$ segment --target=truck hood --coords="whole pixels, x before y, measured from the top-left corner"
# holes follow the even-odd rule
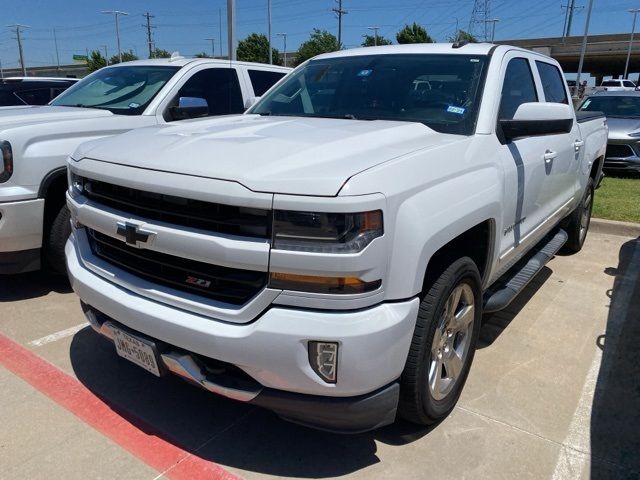
[[[0,109],[0,130],[16,126],[21,126],[41,123],[46,122],[58,122],[66,120],[70,120],[113,116],[113,113],[107,110],[87,108],[66,107],[52,106],[32,106],[30,107],[21,107],[13,108],[9,107]]]
[[[77,159],[88,158],[146,169],[151,169],[238,182],[253,191],[305,195],[332,196],[337,195],[344,183],[355,174],[392,159],[415,151],[460,141],[466,137],[438,133],[420,123],[291,117],[261,117],[254,114],[222,118],[182,122],[178,125],[138,129],[119,136],[84,144],[73,156]]]

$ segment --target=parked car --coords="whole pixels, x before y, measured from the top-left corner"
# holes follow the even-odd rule
[[[636,84],[630,80],[622,79],[613,79],[609,80],[605,80],[601,82],[599,90],[610,91],[632,91],[636,89]]]
[[[611,172],[622,173],[640,173],[640,92],[601,92],[585,99],[579,108],[580,112],[601,111],[606,115],[609,128],[609,134],[604,169]]]
[[[484,44],[416,44],[354,49],[321,55],[302,65],[271,90],[245,115],[143,129],[81,145],[69,159],[70,186],[67,196],[74,229],[66,248],[70,281],[94,330],[113,340],[118,354],[158,376],[171,372],[217,394],[273,410],[287,420],[322,429],[352,433],[392,423],[397,415],[424,426],[440,420],[454,408],[471,366],[483,313],[504,309],[564,244],[568,251],[580,251],[588,231],[595,186],[599,181],[607,134],[604,115],[588,112],[576,117],[557,61],[529,50]],[[429,88],[416,88],[416,80],[429,82]]]
[[[173,58],[128,62],[104,68],[90,75],[60,95],[47,106],[0,110],[0,143],[5,163],[0,167],[0,275],[40,269],[43,257],[53,270],[64,273],[64,245],[70,230],[64,195],[67,188],[66,159],[78,145],[85,141],[125,132],[131,129],[200,117],[240,113],[288,72],[287,68],[259,64],[206,59]]]
[[[12,106],[35,105],[45,105],[78,81],[78,79],[72,78],[38,77],[10,77],[0,80],[0,107]]]

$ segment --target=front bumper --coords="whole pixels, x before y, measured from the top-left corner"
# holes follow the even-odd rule
[[[40,266],[40,249],[42,245],[44,206],[44,199],[36,199],[11,202],[0,202],[0,274],[11,274],[37,270]]]
[[[414,329],[419,300],[381,304],[368,309],[352,311],[315,311],[299,309],[272,307],[265,310],[259,318],[249,324],[235,324],[215,320],[142,297],[95,274],[84,266],[74,234],[66,245],[67,263],[71,284],[81,300],[117,323],[189,354],[199,355],[237,367],[259,385],[260,393],[252,403],[261,404],[285,417],[298,422],[334,430],[350,430],[346,424],[339,427],[331,425],[331,418],[341,418],[335,410],[351,412],[346,420],[368,416],[354,413],[354,405],[363,406],[373,402],[383,406],[372,410],[386,422],[390,417],[389,403],[397,404],[397,389],[390,386],[398,379],[404,367]],[[310,340],[339,342],[338,379],[337,384],[327,384],[311,369],[307,347]],[[294,406],[308,403],[333,405],[326,415],[304,407],[304,416],[297,415]],[[380,426],[379,420],[356,421],[355,432]],[[224,392],[215,392],[233,398]]]

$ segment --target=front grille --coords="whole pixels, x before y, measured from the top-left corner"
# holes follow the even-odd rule
[[[606,158],[626,158],[635,155],[633,151],[629,145],[623,144],[608,144],[606,151]]]
[[[191,260],[145,249],[134,248],[121,241],[88,228],[88,235],[92,252],[100,258],[122,269],[154,282],[230,304],[239,305],[245,304],[265,286],[267,281],[267,273],[263,272],[229,268]]]
[[[270,210],[226,205],[144,191],[91,179],[84,179],[84,192],[87,197],[99,203],[130,214],[142,216],[146,219],[157,220],[177,225],[195,228],[217,233],[264,238],[270,238],[272,214]]]

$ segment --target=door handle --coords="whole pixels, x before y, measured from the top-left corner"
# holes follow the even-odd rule
[[[584,146],[584,141],[580,140],[576,140],[573,144],[574,147],[576,152],[579,151],[582,146]]]
[[[558,153],[550,150],[547,150],[543,156],[545,163],[549,164],[550,163],[556,158],[557,154]]]

